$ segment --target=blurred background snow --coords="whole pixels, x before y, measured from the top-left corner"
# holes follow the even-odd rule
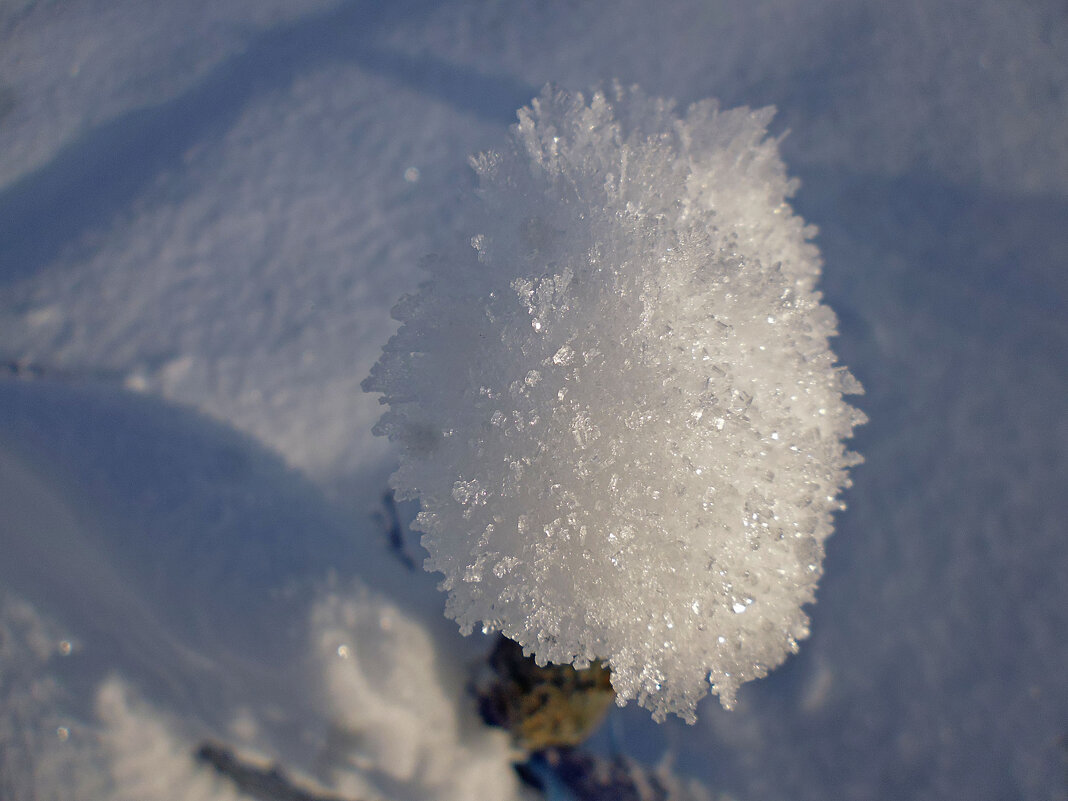
[[[773,676],[744,688],[734,713],[705,701],[696,726],[652,724],[641,709],[617,711],[597,744],[652,763],[670,753],[677,772],[740,799],[1068,799],[1068,558],[1063,519],[1068,472],[1068,11],[1059,0],[584,2],[268,0],[0,1],[0,484],[0,798],[231,798],[237,791],[190,758],[200,739],[219,737],[358,798],[516,797],[504,736],[480,726],[463,686],[483,644],[462,640],[442,614],[433,576],[407,572],[375,514],[392,465],[386,446],[369,435],[380,409],[358,387],[393,328],[388,308],[420,280],[419,258],[467,232],[458,200],[474,183],[466,156],[501,143],[516,111],[550,81],[578,91],[615,79],[685,103],[712,96],[726,105],[776,106],[785,162],[803,183],[794,206],[820,229],[825,295],[842,320],[834,348],[868,389],[859,404],[871,418],[853,445],[865,456],[830,545],[810,640]]]

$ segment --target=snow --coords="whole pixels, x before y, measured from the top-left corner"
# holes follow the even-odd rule
[[[324,713],[330,715],[336,738],[325,758],[341,761],[340,773],[350,760],[364,775],[357,779],[351,767],[337,787],[352,797],[397,797],[403,793],[413,798],[467,799],[480,796],[511,798],[517,796],[515,777],[509,765],[507,736],[503,731],[489,729],[455,701],[463,691],[462,682],[453,682],[424,626],[381,597],[352,591],[328,595],[312,612],[312,625],[317,637],[316,651],[323,665]],[[352,754],[351,740],[359,741],[359,749]]]
[[[814,292],[820,257],[785,200],[795,189],[765,128],[772,111],[720,110],[709,100],[676,115],[669,103],[618,86],[591,96],[548,90],[520,113],[507,150],[486,152],[473,161],[480,181],[470,247],[431,261],[432,279],[393,309],[402,324],[364,385],[391,405],[376,429],[399,445],[402,465],[391,481],[400,498],[419,498],[428,569],[443,572],[448,612],[468,634],[476,627],[502,631],[546,663],[607,661],[619,703],[636,698],[662,720],[669,711],[693,722],[696,703],[711,688],[729,708],[739,685],[780,664],[809,630],[801,605],[813,601],[825,541],[852,456],[840,443],[864,417],[842,401],[842,391],[859,392],[859,385],[827,349],[836,318]]]
[[[339,791],[353,797],[467,799],[483,791],[505,799],[519,797],[504,733],[487,729],[455,705],[456,688],[436,675],[437,653],[423,626],[365,589],[325,594],[307,622],[314,641],[309,645],[319,677],[304,677],[323,686],[320,714],[330,727],[316,734],[322,743],[313,767]],[[92,690],[93,721],[56,713],[63,695],[52,664],[58,660],[78,661],[78,654],[64,655],[55,648],[55,627],[20,599],[4,596],[0,624],[5,650],[2,703],[5,714],[0,731],[5,747],[0,758],[0,786],[6,798],[79,798],[171,801],[248,798],[225,780],[192,759],[201,732],[189,731],[188,721],[145,698],[131,683],[114,674],[101,679]],[[230,737],[240,737],[247,747],[268,741],[272,709],[231,709]],[[351,652],[336,645],[337,641],[355,643]]]
[[[81,0],[67,4],[62,14],[36,0],[14,0],[0,8],[0,35],[5,43],[0,53],[1,84],[8,99],[4,123],[0,130],[0,184],[9,185],[47,163],[85,132],[129,114],[135,109],[175,97],[195,85],[226,59],[234,57],[275,25],[330,8],[334,0],[276,0],[217,4],[200,0],[161,7],[143,0],[112,2]],[[136,36],[115,35],[121,30],[136,31]]]
[[[212,798],[219,778],[192,759],[199,742],[222,737],[256,753],[282,758],[287,767],[362,797],[462,799],[476,782],[503,798],[519,797],[506,734],[483,726],[465,695],[466,665],[478,649],[465,651],[426,601],[435,598],[431,581],[420,584],[380,541],[353,542],[347,517],[322,498],[322,493],[255,443],[202,417],[114,387],[63,385],[43,380],[0,386],[0,405],[6,425],[0,468],[6,558],[0,565],[3,710],[15,729],[6,737],[0,775],[10,788],[4,798],[64,797],[53,775],[67,776],[76,797],[103,798]]]
[[[0,7],[0,358],[7,374],[0,383],[0,580],[5,626],[0,645],[0,797],[65,798],[78,778],[88,798],[123,793],[111,776],[116,759],[146,775],[176,759],[191,776],[217,777],[190,757],[205,736],[323,785],[332,780],[315,765],[332,732],[310,612],[332,592],[359,600],[363,587],[431,632],[444,692],[427,691],[440,721],[443,695],[459,709],[457,754],[474,719],[463,686],[481,646],[458,637],[430,577],[405,570],[372,516],[395,463],[369,431],[380,410],[359,387],[394,329],[388,308],[424,278],[420,257],[471,237],[463,196],[475,179],[464,158],[504,143],[515,113],[549,81],[573,92],[617,80],[680,105],[715,96],[725,107],[778,108],[769,127],[799,188],[791,204],[818,232],[824,264],[819,288],[840,319],[834,349],[867,389],[858,405],[871,417],[850,446],[865,455],[829,539],[808,641],[772,675],[741,687],[733,712],[702,701],[696,726],[652,723],[644,709],[616,709],[593,749],[619,749],[648,765],[673,754],[677,772],[739,799],[1066,798],[1063,747],[1068,704],[1062,666],[1068,662],[1062,489],[1068,479],[1065,415],[1067,151],[1068,19],[1060,2],[1011,0],[900,2],[541,2],[180,3],[15,0]],[[159,722],[166,736],[155,749],[104,734],[126,716]],[[335,781],[372,781],[370,763],[349,760]],[[469,764],[507,763],[511,755],[491,750]]]

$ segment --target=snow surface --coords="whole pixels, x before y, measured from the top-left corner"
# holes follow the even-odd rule
[[[0,357],[20,363],[0,385],[0,796],[7,798],[131,797],[151,775],[197,776],[209,798],[225,792],[190,756],[200,738],[212,735],[323,783],[376,782],[384,797],[447,797],[463,783],[388,771],[397,736],[385,731],[367,751],[332,725],[350,687],[376,688],[377,678],[329,685],[315,609],[364,608],[364,590],[431,633],[442,690],[427,686],[425,707],[457,728],[438,738],[398,712],[398,727],[493,782],[509,758],[501,739],[481,733],[462,687],[475,654],[444,617],[433,578],[405,571],[371,516],[394,464],[370,431],[379,409],[358,388],[393,329],[388,308],[423,278],[418,260],[468,231],[460,196],[474,184],[465,157],[500,144],[515,114],[549,81],[574,91],[617,79],[659,96],[779,109],[773,123],[789,173],[802,179],[793,208],[820,229],[821,289],[841,320],[834,350],[868,390],[859,406],[871,417],[851,446],[866,456],[835,525],[806,647],[768,678],[744,686],[731,713],[703,702],[696,727],[651,723],[643,709],[616,710],[608,728],[623,751],[650,763],[670,752],[679,771],[740,799],[1066,799],[1068,625],[1062,489],[1068,482],[1066,274],[1068,199],[1068,18],[1061,3],[1042,0],[599,2],[184,3],[15,1],[0,5]],[[371,639],[371,665],[388,659],[391,639]],[[197,783],[177,779],[160,792],[175,799]]]
[[[165,799],[214,797],[214,774],[196,766],[191,756],[201,741],[219,738],[245,746],[356,797],[469,799],[475,785],[505,799],[519,797],[505,734],[482,726],[471,704],[464,704],[467,665],[478,653],[455,646],[451,624],[425,613],[436,593],[387,551],[384,533],[355,538],[351,519],[333,509],[318,489],[248,438],[192,413],[112,386],[56,384],[47,380],[3,383],[0,401],[5,427],[0,469],[0,504],[5,511],[0,682],[6,727],[0,764],[5,799],[69,797]]]
[[[619,85],[591,97],[548,89],[521,111],[506,148],[478,156],[477,224],[468,247],[428,262],[433,278],[393,308],[401,325],[363,386],[391,405],[375,430],[399,445],[401,466],[390,482],[400,497],[420,500],[417,528],[449,595],[446,611],[464,631],[498,629],[543,661],[586,667],[595,658],[607,661],[620,705],[635,697],[661,721],[669,711],[693,722],[695,705],[711,688],[729,708],[741,683],[767,674],[809,634],[802,605],[813,601],[824,548],[848,466],[858,461],[841,444],[864,417],[841,399],[861,387],[827,348],[837,321],[813,290],[819,274],[819,253],[807,239],[812,233],[786,202],[795,189],[765,128],[773,110],[723,109],[706,100],[678,114],[668,102]]]

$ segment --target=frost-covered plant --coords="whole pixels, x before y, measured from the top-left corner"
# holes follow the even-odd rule
[[[608,661],[619,701],[636,698],[660,720],[671,711],[693,722],[696,702],[711,688],[729,708],[739,685],[779,665],[809,631],[802,605],[813,601],[826,539],[850,465],[859,460],[841,444],[864,416],[841,400],[861,387],[828,350],[836,319],[814,288],[821,268],[812,233],[785,202],[795,189],[765,128],[774,110],[719,110],[714,101],[697,102],[680,118],[670,102],[618,87],[591,97],[549,90],[521,112],[507,148],[472,159],[479,179],[472,244],[431,261],[432,279],[393,309],[401,325],[363,386],[391,406],[375,429],[401,446],[401,466],[391,480],[399,496],[422,501],[415,525],[448,594],[447,611],[467,634],[477,625],[503,632],[545,661],[584,666],[597,657]]]

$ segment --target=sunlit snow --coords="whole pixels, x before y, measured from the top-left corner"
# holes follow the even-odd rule
[[[447,611],[467,633],[479,625],[500,630],[544,661],[582,665],[606,659],[620,703],[635,697],[660,720],[670,711],[690,720],[709,687],[730,707],[740,684],[778,666],[809,632],[801,605],[813,601],[823,550],[848,466],[857,460],[841,444],[864,417],[841,400],[860,386],[827,348],[836,320],[814,291],[820,256],[786,201],[794,189],[765,127],[773,111],[722,110],[708,100],[677,113],[669,102],[617,86],[590,98],[549,89],[520,113],[507,148],[482,154],[473,162],[480,181],[470,247],[431,261],[432,279],[393,310],[403,324],[364,385],[391,405],[376,429],[400,445],[401,466],[391,482],[401,497],[419,498],[422,509],[415,523],[450,596]]]
[[[797,188],[791,213],[818,229],[821,301],[838,315],[834,352],[867,390],[851,402],[872,418],[847,446],[865,455],[828,539],[807,641],[767,678],[741,686],[733,711],[702,700],[694,727],[631,707],[615,710],[588,749],[657,765],[733,799],[1065,799],[1068,639],[1062,488],[1067,485],[1068,305],[1068,144],[1068,15],[1051,0],[600,2],[447,0],[156,3],[146,0],[12,0],[0,6],[0,799],[251,798],[196,754],[204,742],[220,743],[269,777],[272,764],[311,795],[357,800],[538,796],[515,776],[508,737],[481,724],[468,685],[490,642],[460,637],[431,575],[408,567],[426,557],[407,528],[419,509],[401,505],[401,542],[392,537],[382,499],[397,460],[370,431],[383,410],[360,386],[396,328],[389,309],[430,275],[421,259],[469,250],[473,233],[492,238],[467,199],[477,183],[468,155],[502,148],[519,109],[549,83],[569,92],[634,84],[685,109],[708,97],[728,108],[777,108],[767,127]],[[531,395],[549,390],[554,375],[584,365],[583,348],[561,344],[513,377]],[[730,599],[735,626],[761,620],[757,594]],[[459,565],[502,587],[515,562]],[[731,415],[704,413],[694,424],[731,437]],[[789,448],[794,429],[767,427],[768,448]],[[781,314],[767,310],[753,325],[783,326]]]

